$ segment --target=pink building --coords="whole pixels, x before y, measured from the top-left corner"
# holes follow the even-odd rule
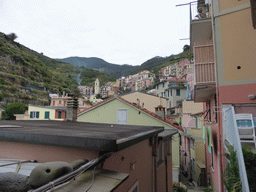
[[[77,169],[59,176],[53,180],[47,181],[38,187],[47,189],[51,189],[54,191],[65,190],[74,192],[84,190],[91,184],[91,177],[85,176],[93,171],[87,170],[96,166],[95,178],[95,182],[92,186],[91,191],[113,191],[117,192],[130,191],[140,191],[144,192],[155,191],[165,191],[172,192],[172,172],[171,139],[173,135],[177,133],[177,130],[164,130],[163,127],[134,126],[126,125],[87,123],[67,121],[0,121],[1,128],[0,135],[0,140],[1,148],[0,150],[1,158],[8,159],[19,159],[36,160],[40,163],[53,162],[59,161],[70,162],[80,159],[86,159],[89,161],[79,165]],[[71,181],[65,185],[61,185],[59,189],[57,180],[65,183]],[[50,173],[52,168],[47,168],[46,172]],[[76,176],[78,171],[82,171],[80,175]],[[63,180],[69,175],[69,179],[65,181]]]

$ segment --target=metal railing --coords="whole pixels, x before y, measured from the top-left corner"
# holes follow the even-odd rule
[[[235,113],[234,108],[233,106],[229,106],[231,107],[227,109],[223,109],[224,115],[223,113],[224,119],[223,125],[225,133],[225,137],[224,137],[228,142],[228,143],[232,145],[237,154],[237,157],[239,166],[239,170],[240,178],[242,182],[242,191],[245,192],[250,192],[249,187],[247,175],[244,161],[242,149],[240,139],[238,130],[235,118]]]

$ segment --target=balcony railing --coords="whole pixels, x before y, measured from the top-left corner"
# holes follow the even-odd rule
[[[194,78],[195,85],[197,84],[214,83],[216,82],[215,77],[215,73],[214,54],[214,50],[213,46],[212,41],[206,41],[208,42],[204,42],[196,43],[194,47]]]
[[[209,0],[207,2],[207,0],[205,1],[200,0],[192,2],[190,4],[190,19],[192,20],[196,20],[201,19],[208,18],[210,17],[210,13]]]
[[[181,88],[185,88],[186,87],[186,83],[184,82],[171,82],[168,84],[168,88],[170,89],[175,88],[180,89]]]

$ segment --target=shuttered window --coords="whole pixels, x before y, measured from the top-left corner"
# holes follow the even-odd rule
[[[45,111],[45,119],[49,119],[50,112],[49,111]]]
[[[118,109],[117,114],[117,124],[127,124],[127,109]]]
[[[39,111],[31,111],[30,114],[30,118],[37,119],[39,118]]]

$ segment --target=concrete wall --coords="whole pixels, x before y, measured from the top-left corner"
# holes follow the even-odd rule
[[[196,103],[193,101],[191,101],[183,100],[182,105],[183,113],[187,113],[194,114],[198,113],[203,112],[203,104],[202,102],[198,102]]]
[[[144,112],[140,112],[137,108],[131,106],[119,100],[115,99],[101,106],[87,112],[79,116],[78,115],[77,121],[86,122],[105,123],[116,124],[117,122],[117,109],[127,109],[127,124],[130,125],[135,125],[156,126],[161,126],[165,128],[166,129],[172,129],[172,126],[159,120]],[[173,166],[179,167],[179,137],[177,133],[173,138],[172,142],[172,146],[173,156],[172,154]]]

